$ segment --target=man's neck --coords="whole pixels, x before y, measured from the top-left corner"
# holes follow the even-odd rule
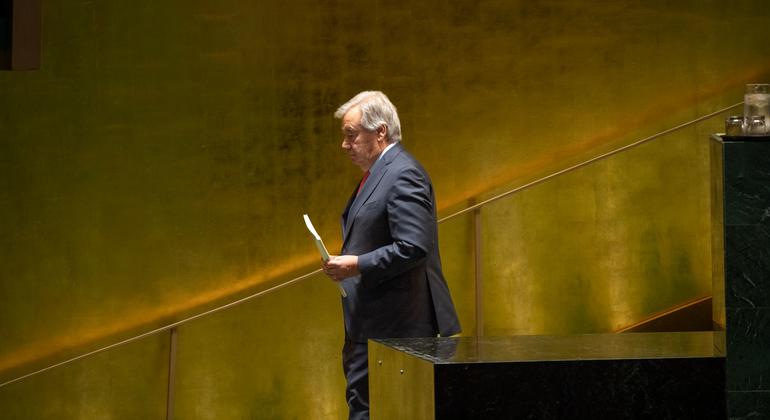
[[[397,142],[387,144],[383,149],[371,163],[368,167],[360,167],[364,173],[370,170],[376,163],[378,161],[384,156],[387,151],[397,144]]]
[[[375,162],[383,157],[388,150],[389,150],[397,144],[398,143],[394,142],[389,144],[388,144],[379,155]]]

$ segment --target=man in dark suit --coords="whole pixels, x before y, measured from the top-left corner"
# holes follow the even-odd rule
[[[400,145],[401,131],[396,108],[382,92],[371,91],[360,93],[338,109],[334,116],[342,120],[343,141],[342,146],[354,164],[364,170],[364,176],[353,192],[342,215],[343,244],[340,256],[333,256],[324,266],[325,273],[332,279],[341,283],[347,294],[342,300],[346,335],[343,350],[343,365],[347,382],[347,397],[351,419],[369,419],[367,339],[377,338],[449,336],[460,332],[460,326],[442,270],[439,255],[435,196],[427,171]]]

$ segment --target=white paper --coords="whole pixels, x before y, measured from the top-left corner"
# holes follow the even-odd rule
[[[315,229],[308,215],[304,213],[303,217],[306,225],[308,229],[314,238],[314,241],[324,262],[329,262],[330,256],[320,236]]]
[[[304,213],[303,218],[307,228],[310,232],[314,239],[315,244],[318,249],[322,259],[324,262],[328,262],[330,259],[330,255],[323,242],[320,236],[315,229],[308,215]],[[348,297],[342,285],[338,283],[338,286],[342,297]]]

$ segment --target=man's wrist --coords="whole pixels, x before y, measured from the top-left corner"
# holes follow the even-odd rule
[[[359,273],[362,273],[367,272],[370,267],[370,260],[367,256],[367,254],[363,254],[358,256],[357,255],[356,264],[356,268]]]

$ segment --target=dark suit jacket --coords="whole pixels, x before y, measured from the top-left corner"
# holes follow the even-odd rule
[[[426,171],[400,144],[396,144],[370,168],[370,174],[359,195],[354,191],[342,216],[343,244],[341,255],[357,255],[360,275],[343,280],[342,284],[349,296],[342,300],[347,338],[365,343],[368,338],[423,337],[440,335],[447,336],[460,332],[460,326],[442,270],[439,254],[435,198],[431,182]]]

